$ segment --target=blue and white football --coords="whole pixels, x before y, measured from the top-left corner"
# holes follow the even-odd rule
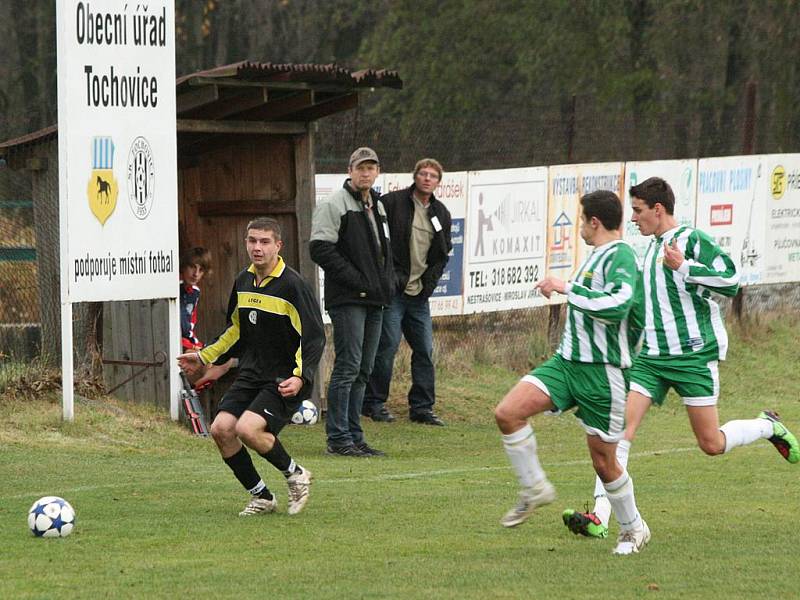
[[[65,537],[72,532],[75,522],[75,512],[72,506],[65,500],[59,497],[47,496],[36,501],[31,507],[28,514],[28,525],[33,534],[38,537]]]
[[[304,400],[301,404],[296,412],[292,415],[291,419],[292,423],[300,425],[313,425],[318,422],[319,414],[319,410],[313,402],[309,400]]]

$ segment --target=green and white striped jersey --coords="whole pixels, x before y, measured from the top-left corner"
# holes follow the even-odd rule
[[[566,324],[557,353],[567,360],[586,363],[605,363],[624,368],[630,367],[640,338],[641,324],[632,310],[641,302],[641,278],[635,253],[629,244],[621,240],[616,240],[598,247],[586,258],[566,287],[567,301]]]
[[[643,282],[645,305],[645,329],[641,356],[665,358],[702,353],[703,358],[724,360],[727,349],[727,335],[719,306],[711,297],[712,292],[727,296],[734,296],[738,290],[739,274],[731,258],[725,254],[709,235],[699,230],[682,225],[665,232],[661,237],[654,237],[645,254],[643,262]],[[677,239],[677,246],[683,252],[685,259],[679,270],[674,271],[663,264],[665,242],[670,244]]]

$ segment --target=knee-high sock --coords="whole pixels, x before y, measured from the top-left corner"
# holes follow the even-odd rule
[[[502,435],[503,445],[521,486],[525,488],[529,488],[546,477],[538,458],[536,437],[530,424],[526,424],[523,428],[514,433]]]
[[[272,497],[270,492],[256,470],[253,464],[250,456],[243,445],[239,452],[227,458],[222,458],[233,472],[237,479],[249,493],[254,496],[267,497]]]
[[[605,484],[606,495],[611,505],[614,514],[622,530],[639,529],[642,525],[642,520],[635,503],[634,490],[633,482],[626,469],[617,480]]]
[[[260,455],[264,458],[277,469],[283,473],[287,478],[296,470],[296,464],[288,454],[277,437],[276,436],[272,449],[268,452]]]
[[[607,527],[609,522],[612,509],[610,504],[606,496],[606,491],[602,480],[596,476],[596,482],[594,495],[595,497],[595,503],[593,511],[601,521],[603,525]],[[624,471],[627,466],[631,442],[623,439],[617,444],[616,457]]]
[[[734,420],[726,423],[720,427],[725,437],[725,453],[738,446],[748,445],[759,439],[772,437],[773,433],[773,424],[766,419],[758,418],[746,420]]]

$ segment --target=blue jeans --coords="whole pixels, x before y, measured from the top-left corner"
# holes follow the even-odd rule
[[[411,362],[412,385],[408,393],[409,410],[410,414],[418,414],[432,411],[435,400],[435,370],[432,358],[433,344],[432,322],[427,298],[407,295],[403,293],[394,297],[391,304],[385,311],[380,342],[374,366],[365,395],[364,404],[371,410],[379,409],[388,397],[395,356],[401,339],[401,335],[405,337],[412,351]]]
[[[365,442],[360,420],[365,388],[373,367],[381,332],[383,307],[356,305],[345,305],[332,308],[328,311],[332,322],[335,357],[327,394],[326,432],[329,446],[339,447]]]

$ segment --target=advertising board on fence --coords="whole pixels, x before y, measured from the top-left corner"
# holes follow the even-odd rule
[[[651,177],[659,177],[665,180],[671,187],[675,196],[674,215],[679,224],[694,227],[697,201],[696,193],[697,189],[697,159],[691,159],[686,160],[671,160],[640,162],[625,162],[625,184],[620,196],[624,206],[624,220],[623,237],[634,249],[641,260],[653,236],[642,237],[637,226],[631,221],[632,211],[631,200],[628,194],[629,189]]]
[[[699,159],[698,167],[696,226],[712,236],[720,247],[731,256],[740,272],[740,285],[760,284],[764,281],[766,200],[763,190],[769,175],[764,172],[765,156],[734,156]]]
[[[592,249],[580,237],[580,196],[601,189],[610,190],[619,195],[624,171],[624,163],[598,163],[594,164],[560,165],[549,167],[546,273],[567,281],[578,266]],[[562,295],[554,295],[553,302],[564,302],[567,298]]]
[[[136,3],[114,0],[98,3],[60,0],[58,4],[58,114],[60,202],[63,276],[61,300],[70,302],[177,297],[178,287],[178,243],[174,12],[174,2],[165,0]]]
[[[763,275],[763,283],[779,283],[800,281],[800,154],[764,155],[762,176],[759,182],[759,194],[764,196],[765,212],[765,257]]]
[[[464,313],[471,313],[533,307],[547,304],[547,300],[533,287],[544,275],[547,238],[547,167],[542,167],[469,172],[469,194],[466,222],[464,288]]]

